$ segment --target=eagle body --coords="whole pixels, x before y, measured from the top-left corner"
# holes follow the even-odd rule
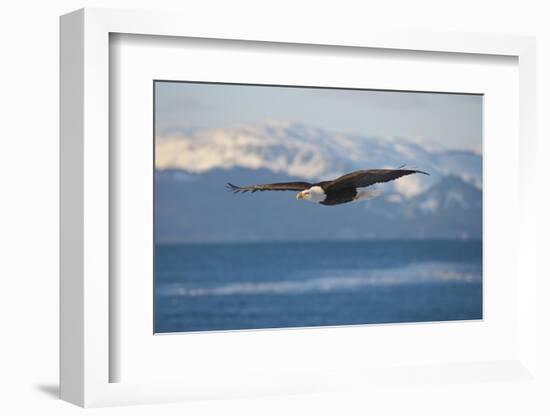
[[[372,199],[381,193],[376,189],[363,189],[378,183],[388,182],[404,176],[418,173],[427,175],[427,173],[419,170],[397,169],[371,169],[351,172],[336,179],[332,180],[315,183],[301,182],[289,182],[281,183],[263,184],[239,187],[229,183],[227,185],[229,190],[235,193],[244,193],[249,192],[254,193],[260,191],[299,191],[296,195],[296,199],[302,199],[328,206],[338,205],[351,202]]]
[[[337,205],[349,202],[372,199],[380,195],[379,191],[375,189],[366,190],[368,189],[344,188],[339,190],[329,191],[326,192],[321,185],[315,185],[308,189],[306,193],[297,199],[303,199],[319,203],[323,205]]]
[[[358,194],[357,190],[353,188],[344,188],[344,189],[332,191],[332,192],[328,191],[324,194],[325,198],[321,201],[317,201],[323,205],[336,205],[354,201]],[[309,200],[305,196],[304,199]]]

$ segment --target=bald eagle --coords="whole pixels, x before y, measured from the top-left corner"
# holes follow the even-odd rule
[[[407,175],[418,173],[428,175],[428,173],[417,170],[400,169],[380,169],[360,170],[349,173],[333,180],[318,182],[319,183],[297,182],[292,182],[265,184],[246,186],[236,186],[230,183],[227,184],[228,189],[235,193],[241,193],[263,191],[299,191],[296,195],[296,199],[301,199],[329,206],[342,204],[350,202],[370,199],[374,198],[380,194],[379,190],[371,189],[358,189],[371,186],[377,183],[382,183],[391,181]]]

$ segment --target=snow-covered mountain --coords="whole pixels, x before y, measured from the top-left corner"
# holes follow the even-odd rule
[[[228,241],[333,239],[394,238],[482,238],[482,157],[474,152],[450,150],[416,141],[336,134],[299,123],[266,123],[220,129],[194,130],[158,138],[156,143],[155,206],[155,233],[157,242]],[[296,200],[291,193],[265,193],[234,195],[224,189],[225,182],[230,182],[241,185],[300,180],[313,181],[334,178],[351,170],[400,166],[405,165],[429,172],[430,176],[412,175],[378,187],[383,191],[382,197],[366,202],[327,207]]]
[[[227,128],[192,130],[182,133],[175,133],[158,137],[155,150],[157,170],[179,170],[193,174],[201,174],[212,170],[242,168],[254,170],[265,169],[274,173],[307,180],[323,180],[333,178],[353,170],[375,168],[396,168],[403,165],[429,172],[431,176],[409,176],[389,185],[396,192],[407,197],[416,196],[435,184],[438,177],[450,175],[456,176],[480,189],[482,185],[482,173],[481,156],[473,152],[449,150],[435,145],[402,138],[385,138],[339,134],[295,122],[266,122]]]

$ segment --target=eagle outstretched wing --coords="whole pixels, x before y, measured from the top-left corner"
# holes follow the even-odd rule
[[[425,172],[417,170],[395,169],[371,169],[369,170],[361,170],[349,173],[329,182],[324,184],[323,188],[327,191],[335,191],[347,188],[358,188],[365,187],[379,183],[388,182],[410,174],[419,173],[429,175]]]
[[[235,193],[244,193],[249,192],[253,193],[259,191],[302,191],[309,188],[314,185],[310,183],[304,182],[287,182],[283,183],[261,184],[256,185],[246,186],[241,187],[227,182],[227,188],[231,191]]]

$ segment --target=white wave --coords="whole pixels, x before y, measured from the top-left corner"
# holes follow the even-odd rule
[[[424,264],[385,270],[379,269],[371,273],[362,273],[354,272],[348,273],[344,276],[341,271],[320,277],[300,280],[290,280],[259,282],[238,282],[210,287],[195,287],[179,284],[165,285],[157,293],[162,296],[206,296],[229,295],[266,294],[291,294],[342,291],[371,286],[398,285],[420,283],[455,282],[481,282],[481,272],[450,264],[436,263],[422,263]]]

